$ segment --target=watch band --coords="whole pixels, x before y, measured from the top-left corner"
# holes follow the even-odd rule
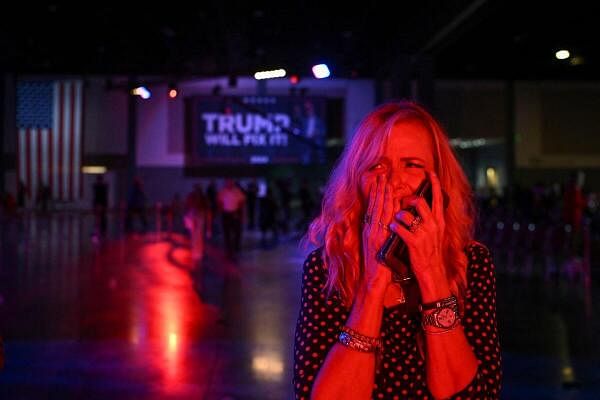
[[[421,304],[419,306],[419,311],[424,311],[442,308],[443,307],[456,305],[458,304],[457,299],[454,295],[433,302]]]

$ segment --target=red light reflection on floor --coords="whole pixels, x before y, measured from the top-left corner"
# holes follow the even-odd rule
[[[132,305],[133,309],[130,331],[130,337],[133,343],[139,344],[137,357],[145,358],[150,355],[146,361],[150,363],[161,373],[163,390],[170,393],[178,391],[178,385],[185,381],[185,357],[191,343],[200,336],[207,319],[207,311],[194,291],[192,279],[189,272],[189,250],[182,248],[175,248],[168,242],[146,243],[139,250],[139,264],[144,267],[136,273]]]

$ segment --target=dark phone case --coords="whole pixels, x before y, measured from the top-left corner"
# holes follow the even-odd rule
[[[406,245],[398,235],[392,232],[378,252],[376,256],[377,260],[385,265],[389,268],[397,275],[396,279],[403,281],[407,281],[413,278],[412,271],[407,267],[410,263],[409,256]],[[415,195],[426,198],[425,199],[431,208],[432,196],[431,184],[429,180],[425,179],[416,190]],[[418,215],[414,206],[404,209],[415,216]]]

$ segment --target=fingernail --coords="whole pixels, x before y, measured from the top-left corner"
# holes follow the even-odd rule
[[[397,223],[393,222],[391,223],[389,224],[391,225],[389,225],[392,230],[393,230],[397,229],[398,225]]]

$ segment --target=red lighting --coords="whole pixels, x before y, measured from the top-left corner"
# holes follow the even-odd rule
[[[299,82],[299,78],[298,75],[291,75],[290,78],[290,83],[293,85],[297,84]]]
[[[169,92],[169,97],[173,99],[174,98],[176,98],[178,93],[176,89],[170,89]]]

